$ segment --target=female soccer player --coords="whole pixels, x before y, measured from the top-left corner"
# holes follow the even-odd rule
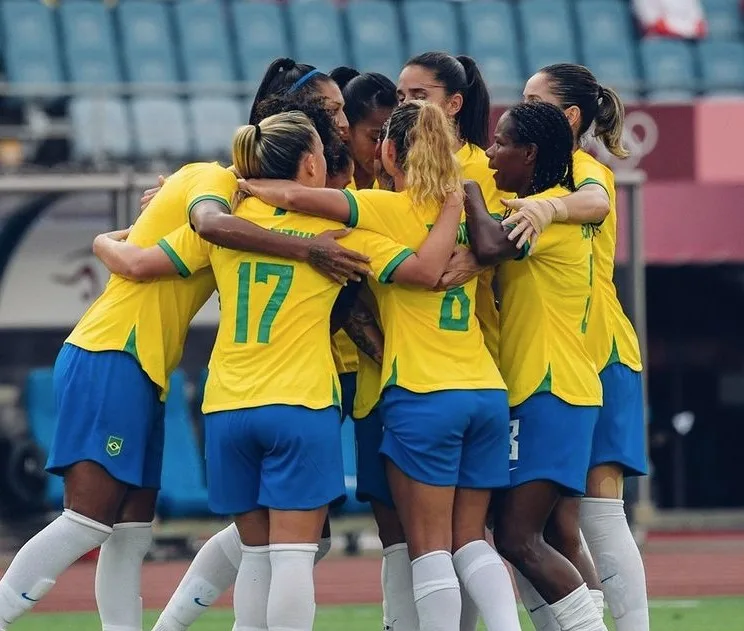
[[[203,408],[207,415],[207,464],[211,508],[219,513],[235,515],[243,545],[242,561],[236,582],[236,628],[286,628],[310,630],[314,614],[312,564],[328,502],[344,493],[338,411],[339,389],[330,351],[328,317],[339,288],[307,267],[205,245],[187,226],[166,238],[161,246],[142,251],[141,261],[150,275],[178,272],[185,276],[212,264],[222,304],[219,332],[212,357]],[[299,112],[288,112],[238,130],[234,143],[233,161],[240,175],[280,178],[313,188],[325,182],[325,166],[320,139],[307,118]],[[454,244],[462,209],[461,197],[455,191],[437,202],[437,208],[444,205],[434,226],[416,252],[378,234],[357,230],[347,237],[348,244],[369,253],[377,281],[433,286],[444,271]],[[292,213],[250,197],[235,212],[271,229],[308,235],[336,226],[329,221]],[[131,251],[126,243],[110,245]]]
[[[519,629],[513,593],[507,573],[496,552],[484,541],[485,518],[491,490],[506,484],[508,445],[504,384],[488,352],[471,306],[475,293],[476,280],[448,292],[426,292],[396,285],[373,284],[385,335],[380,412],[385,428],[381,450],[386,457],[391,488],[406,534],[412,562],[414,596],[421,629],[455,631],[460,625],[460,578],[486,617],[499,594],[505,610],[494,613],[502,627],[487,619],[488,628]],[[248,191],[273,204],[329,217],[400,239],[414,247],[424,239],[446,193],[460,187],[460,168],[455,156],[456,142],[451,125],[438,105],[417,101],[398,106],[391,117],[381,151],[384,168],[394,178],[396,192],[380,190],[348,191],[317,190],[286,182],[257,180],[244,183]],[[439,282],[432,276],[431,289]]]
[[[511,411],[510,489],[495,499],[495,534],[499,551],[530,581],[549,604],[562,630],[603,631],[607,630],[581,575],[569,560],[544,541],[543,533],[551,513],[563,494],[584,494],[594,429],[602,399],[601,385],[593,361],[583,345],[591,293],[592,263],[591,240],[593,232],[589,225],[553,224],[521,258],[501,264],[496,273],[501,295],[501,366],[508,386]],[[487,151],[499,188],[516,191],[520,198],[538,195],[554,200],[574,189],[572,167],[573,136],[566,118],[558,108],[546,103],[524,103],[511,108],[499,119],[492,147]],[[476,256],[484,264],[491,264],[489,238],[503,235],[503,228],[485,213],[468,218]],[[580,537],[577,523],[574,537]]]
[[[625,109],[614,90],[600,86],[590,71],[584,67],[572,64],[556,64],[542,69],[527,81],[524,91],[525,100],[550,102],[561,108],[568,119],[574,133],[574,173],[578,188],[593,187],[603,192],[609,200],[610,210],[593,241],[593,285],[586,337],[586,346],[600,372],[604,399],[595,431],[586,495],[581,501],[581,526],[598,571],[600,580],[618,631],[649,631],[647,595],[643,563],[626,519],[623,506],[623,481],[625,476],[645,475],[647,471],[645,452],[644,417],[640,351],[635,333],[619,302],[613,280],[617,224],[614,181],[612,172],[580,148],[581,141],[593,124],[593,133],[617,158],[628,156],[621,140]],[[519,585],[525,599],[534,600],[536,594],[527,586]]]

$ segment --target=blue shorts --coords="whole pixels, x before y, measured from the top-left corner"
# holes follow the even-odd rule
[[[536,480],[548,480],[563,486],[569,495],[584,495],[586,488],[586,482],[591,453],[593,436],[599,413],[599,406],[573,406],[547,391],[532,396],[511,410],[509,463],[512,488]]]
[[[626,476],[646,475],[648,471],[646,456],[646,432],[644,414],[643,381],[642,373],[634,371],[621,363],[614,363],[604,368],[600,374],[603,390],[603,401],[594,435],[590,467],[610,463],[617,463],[623,467]]]
[[[205,435],[209,508],[216,513],[226,515],[242,514],[261,508],[281,510],[313,510],[324,506],[345,495],[345,490],[339,410],[335,407],[316,410],[300,406],[280,404],[205,414]]]
[[[473,390],[447,390],[419,394],[395,386],[384,390],[379,410],[384,426],[381,452],[410,478],[431,486],[453,486],[465,488],[490,489],[508,486],[509,414],[506,391],[493,389]]]
[[[348,417],[352,417],[353,406],[356,390],[356,384],[357,372],[352,372],[350,373],[343,373],[339,375],[339,377],[341,388],[341,418],[342,422]]]
[[[394,508],[394,505],[387,478],[385,467],[385,460],[380,452],[383,436],[383,424],[377,407],[366,418],[354,421],[357,464],[357,478],[356,499],[362,502],[377,501],[390,508]]]
[[[59,353],[55,364],[53,377],[58,420],[47,464],[47,471],[61,476],[69,466],[84,461],[93,461],[102,466],[113,478],[132,486],[159,489],[161,477],[164,439],[164,407],[159,398],[159,389],[149,378],[132,355],[122,351],[106,351],[92,352],[65,342]]]

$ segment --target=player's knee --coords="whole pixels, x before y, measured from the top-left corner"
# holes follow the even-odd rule
[[[622,468],[619,464],[613,463],[609,463],[596,466],[590,470],[587,479],[587,497],[605,499],[622,499],[624,491],[624,473]]]
[[[525,529],[517,524],[502,524],[498,532],[497,549],[502,556],[518,569],[538,563],[540,558],[540,550],[545,544],[541,533]]]

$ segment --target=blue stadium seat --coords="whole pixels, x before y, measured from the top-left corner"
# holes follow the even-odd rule
[[[191,142],[183,103],[174,98],[161,98],[141,97],[132,99],[133,128],[137,155],[142,158],[173,158],[182,159],[191,155]]]
[[[693,97],[696,91],[696,81],[692,48],[688,42],[677,40],[651,38],[640,41],[640,53],[645,76],[647,94],[652,100],[663,101],[687,100]]]
[[[708,94],[720,95],[729,94],[741,94],[744,90],[744,42],[736,41],[722,41],[711,40],[699,42],[698,51],[701,73],[703,90]]]
[[[113,97],[84,97],[73,99],[70,104],[69,113],[72,130],[73,156],[77,161],[89,161],[101,158],[109,158],[121,160],[131,157],[132,147],[131,124],[126,106],[121,99]]]
[[[4,28],[4,54],[6,77],[9,82],[18,85],[48,86],[51,91],[49,96],[56,96],[54,89],[62,83],[63,79],[60,61],[61,57],[59,50],[56,32],[54,28],[52,10],[39,2],[28,2],[24,0],[8,0],[0,4],[0,14]]]
[[[120,26],[124,62],[129,80],[138,83],[172,83],[177,81],[177,74],[173,44],[173,38],[168,18],[167,7],[165,3],[142,0],[129,0],[119,4],[117,10]]]
[[[637,99],[640,84],[634,50],[633,27],[629,6],[620,0],[576,0],[577,19],[584,64],[592,70],[600,82],[618,90],[624,98]]]
[[[210,84],[234,82],[236,75],[228,46],[229,39],[222,4],[218,2],[204,2],[200,0],[181,0],[173,4],[177,23],[182,59],[186,80],[193,83]]]
[[[308,0],[304,2],[290,2],[287,6],[287,12],[290,36],[294,46],[294,53],[297,60],[317,67],[322,71],[327,72],[340,65],[347,63],[339,13],[333,4],[325,0]]]
[[[428,51],[445,51],[456,56],[462,52],[458,35],[456,12],[453,4],[449,2],[436,0],[422,0],[414,2],[402,2],[402,13],[404,21],[404,29],[407,36],[409,57]]]
[[[472,0],[462,4],[462,16],[464,31],[465,52],[476,59],[494,100],[508,102],[518,100],[521,94],[524,77],[519,60],[514,13],[511,4],[503,1],[485,0]]]
[[[740,0],[702,0],[702,5],[708,26],[708,37],[712,39],[738,39],[742,34],[742,14]]]
[[[234,26],[237,37],[238,56],[243,79],[257,88],[269,63],[277,58],[288,57],[290,53],[282,9],[278,4],[237,0],[231,4]]]
[[[231,156],[231,141],[237,127],[247,122],[247,118],[243,114],[237,100],[226,97],[193,97],[190,102],[190,116],[195,135],[194,142],[196,154],[201,159],[222,158]]]
[[[522,0],[516,4],[520,18],[528,74],[532,74],[544,66],[560,62],[568,62],[573,63],[577,62],[576,39],[573,29],[573,21],[567,0]]]
[[[356,445],[354,431],[354,422],[347,418],[343,423],[341,428],[342,440],[342,450],[344,469],[346,491],[347,497],[345,502],[340,509],[340,512],[346,514],[354,514],[371,512],[370,504],[359,502],[356,498],[357,479],[356,452]]]
[[[24,403],[29,429],[34,439],[48,455],[52,444],[57,421],[57,413],[53,382],[53,370],[49,368],[31,370],[28,376],[24,393]],[[63,505],[64,485],[61,477],[51,474],[48,479],[46,498],[50,508],[61,509]]]
[[[398,16],[395,6],[387,0],[358,0],[348,5],[346,12],[353,66],[363,72],[372,71],[382,73],[395,82],[404,62],[404,56]]]
[[[198,446],[194,429],[191,419],[185,389],[186,382],[184,373],[180,369],[171,374],[169,392],[165,412],[165,441],[161,489],[158,502],[158,514],[163,517],[189,517],[209,514],[207,493],[203,473],[203,452]]]
[[[116,83],[121,82],[121,73],[116,56],[114,34],[111,19],[111,12],[101,3],[84,0],[67,0],[58,7],[63,37],[64,51],[69,77],[72,82],[89,84]]]

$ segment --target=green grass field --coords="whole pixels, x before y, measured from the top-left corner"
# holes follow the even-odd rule
[[[744,598],[710,598],[697,600],[653,601],[651,612],[651,631],[719,631],[741,629],[744,618]],[[380,608],[375,606],[338,606],[334,607],[319,607],[314,631],[380,631]],[[13,631],[93,631],[100,630],[100,623],[95,613],[79,613],[75,614],[29,614],[13,625]],[[193,627],[194,631],[224,631],[231,628],[233,621],[232,611],[225,609],[210,611]],[[154,612],[147,612],[145,628],[150,629],[158,614]],[[526,614],[522,612],[523,628],[527,631],[532,629]],[[609,629],[614,629],[608,618]]]

